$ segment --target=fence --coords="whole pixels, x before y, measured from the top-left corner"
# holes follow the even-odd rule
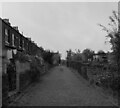
[[[120,76],[118,76],[117,72],[113,72],[114,69],[107,69],[107,67],[110,67],[108,66],[106,67],[106,66],[102,64],[101,66],[101,64],[97,65],[92,65],[88,63],[83,63],[75,61],[67,61],[67,66],[72,68],[76,70],[80,73],[80,75],[84,77],[85,79],[90,80],[92,79],[94,83],[103,87],[104,88],[110,88],[117,91],[118,89],[119,87],[120,89],[120,83],[119,79],[120,81]]]
[[[67,61],[67,66],[72,68],[78,71],[82,77],[86,79],[87,80],[88,80],[87,69],[87,67],[90,65],[86,63],[82,63],[77,61]]]
[[[102,64],[96,65],[95,65],[84,63],[79,62],[75,61],[67,61],[67,66],[74,69],[78,71],[82,77],[90,81],[90,84],[94,84],[98,86],[99,86],[104,89],[106,94],[111,95],[115,100],[117,105],[118,98],[120,98],[119,89],[120,91],[120,76],[114,74],[116,73],[112,70],[116,70],[115,69],[111,69],[111,66],[108,70],[105,66],[106,65],[100,65]]]

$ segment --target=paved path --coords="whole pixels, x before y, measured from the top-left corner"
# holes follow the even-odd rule
[[[15,102],[14,103],[13,105],[22,106],[113,106],[113,105],[108,99],[101,95],[100,94],[97,90],[91,87],[90,87],[85,83],[83,77],[79,78],[75,75],[76,74],[66,67],[62,66],[58,66],[50,70],[49,73],[43,76],[40,82],[39,82],[30,88],[28,89],[27,93],[23,94],[25,95],[23,96]]]

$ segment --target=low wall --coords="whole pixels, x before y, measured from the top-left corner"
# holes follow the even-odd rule
[[[16,80],[17,78],[16,83],[17,90],[18,92],[23,90],[25,87],[31,83],[39,80],[41,75],[45,74],[51,67],[51,65],[47,63],[40,64],[39,61],[33,58],[32,57],[32,61],[28,62],[29,61],[24,62],[16,61],[16,72],[17,70],[16,75]]]
[[[30,67],[30,63],[28,62],[21,63],[21,62],[17,60],[16,63],[16,87],[17,91],[19,91],[23,89],[24,87],[30,83],[30,79],[28,73],[29,75]]]

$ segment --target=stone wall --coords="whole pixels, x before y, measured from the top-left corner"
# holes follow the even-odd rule
[[[30,83],[28,76],[27,78],[28,74],[27,76],[28,72],[29,70],[30,72],[30,63],[26,61],[27,62],[21,63],[21,62],[17,60],[16,63],[16,87],[17,91],[19,91],[23,88]]]

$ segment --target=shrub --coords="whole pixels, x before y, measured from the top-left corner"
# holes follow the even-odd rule
[[[37,63],[33,64],[35,63],[31,63],[30,67],[31,69],[29,73],[30,73],[30,77],[31,81],[37,81],[39,79],[40,75],[40,71],[38,69],[38,65],[34,65]]]
[[[113,79],[110,85],[110,87],[113,89],[111,90],[118,91],[116,90],[120,89],[120,77],[117,77]]]

